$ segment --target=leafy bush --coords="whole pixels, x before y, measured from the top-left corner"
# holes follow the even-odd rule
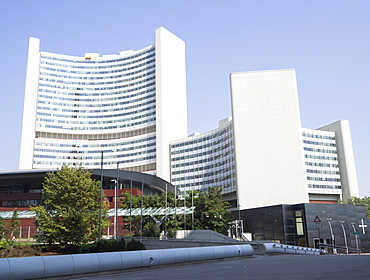
[[[0,249],[7,249],[9,246],[9,242],[7,241],[0,241]]]
[[[174,228],[169,228],[168,227],[166,236],[169,238],[176,238],[177,232],[178,231]]]
[[[31,245],[31,243],[23,242],[18,242],[7,240],[2,240],[4,241],[0,241],[0,249],[6,249],[10,247],[18,248],[22,248],[26,246]]]
[[[96,241],[92,243],[81,246],[81,252],[84,253],[108,252],[120,251],[124,251],[126,248],[126,243],[122,238],[120,241],[114,240],[109,240],[101,239],[103,240]]]
[[[127,243],[127,249],[128,251],[141,250],[146,250],[145,245],[140,242],[135,240],[132,240]]]
[[[160,235],[160,231],[156,224],[152,222],[150,222],[144,226],[144,231],[143,229],[144,236],[149,237],[159,237]]]

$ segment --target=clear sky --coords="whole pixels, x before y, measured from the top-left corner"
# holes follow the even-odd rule
[[[136,50],[154,44],[154,30],[163,26],[186,42],[189,133],[204,132],[216,128],[219,120],[231,115],[229,81],[229,74],[235,72],[292,68],[296,69],[302,122],[302,127],[314,129],[341,119],[350,120],[360,192],[361,196],[370,195],[370,171],[369,167],[370,149],[370,56],[370,0],[356,1],[341,0],[330,1],[314,0],[307,1],[263,0],[131,0],[102,0],[98,1],[70,0],[23,0],[0,0],[0,7],[0,141],[1,153],[0,170],[18,170],[18,163],[28,40],[31,36],[41,38],[41,50],[57,53],[81,56],[88,52],[97,52],[101,54],[110,54],[129,49]]]

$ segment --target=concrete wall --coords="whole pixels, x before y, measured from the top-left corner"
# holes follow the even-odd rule
[[[234,129],[234,137],[238,193],[238,201],[241,209],[245,209],[284,203],[291,204],[308,202],[308,194],[306,188],[306,180],[304,164],[300,115],[295,70],[290,69],[286,70],[262,71],[238,73],[232,73],[230,77],[232,102],[232,109]]]

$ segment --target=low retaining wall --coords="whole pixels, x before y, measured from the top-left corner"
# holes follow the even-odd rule
[[[274,243],[264,243],[263,245],[265,248],[265,254],[290,254],[311,255],[319,255],[326,252],[325,250],[312,248],[303,247],[287,245]]]
[[[67,279],[76,275],[82,276],[87,275],[101,274],[104,272],[120,271],[126,269],[183,263],[229,258],[253,256],[253,249],[251,245],[230,245],[228,246],[221,246],[194,248],[185,248],[154,250],[132,251],[105,253],[83,254],[32,257],[0,259],[0,280],[41,279],[57,277],[65,276]]]

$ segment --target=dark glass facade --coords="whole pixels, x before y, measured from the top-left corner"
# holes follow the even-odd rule
[[[337,204],[325,204],[303,203],[305,204],[285,205],[278,205],[251,209],[241,210],[240,215],[243,222],[243,226],[244,232],[251,232],[254,240],[272,240],[283,244],[312,247],[318,242],[337,245],[356,249],[358,247],[363,252],[370,252],[370,220],[366,218],[366,214],[364,206],[359,205]],[[237,217],[238,213],[234,211],[234,215]],[[316,217],[321,221],[319,223]]]

